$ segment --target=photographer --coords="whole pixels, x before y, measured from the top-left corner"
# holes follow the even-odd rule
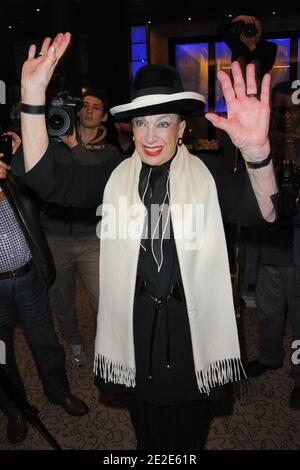
[[[251,63],[255,65],[256,81],[259,90],[263,76],[271,70],[275,61],[277,49],[277,44],[264,40],[262,33],[262,25],[259,19],[253,16],[244,15],[240,15],[222,22],[218,27],[218,31],[221,37],[232,51],[231,58],[232,61],[238,61],[241,67],[244,78],[246,71],[246,66]],[[239,227],[238,249],[239,279],[238,296],[242,299],[253,295],[252,293],[257,280],[257,274],[259,263],[259,246],[260,228],[256,227]],[[220,147],[225,148],[229,159],[236,168],[244,163],[241,155],[233,145],[229,142],[224,132],[218,131],[217,136]],[[237,230],[234,226],[233,230]]]
[[[34,358],[36,366],[46,394],[50,402],[61,405],[71,416],[80,416],[88,412],[88,408],[84,402],[71,394],[66,372],[64,358],[64,351],[58,341],[54,328],[47,292],[55,276],[54,264],[39,218],[38,210],[34,203],[31,191],[10,171],[9,156],[15,153],[21,142],[20,137],[14,132],[7,131],[6,135],[12,137],[12,148],[10,154],[4,154],[0,149],[0,311],[0,340],[6,344],[6,363],[2,365],[3,371],[13,383],[15,387],[25,398],[26,394],[24,385],[16,363],[14,347],[14,334],[16,319],[21,325]],[[0,407],[8,417],[7,424],[7,438],[12,443],[22,442],[26,437],[28,430],[27,423],[17,404],[13,401],[14,389],[9,397],[0,384]]]
[[[256,17],[244,15],[240,15],[223,22],[218,26],[218,31],[222,38],[230,48],[232,52],[231,60],[239,62],[244,73],[247,64],[252,63],[255,65],[257,83],[260,83],[263,76],[272,69],[276,57],[277,47],[276,43],[268,42],[262,38],[262,26],[260,20]]]
[[[257,377],[272,369],[282,368],[284,355],[283,346],[283,337],[286,311],[286,307],[291,322],[292,332],[292,342],[300,339],[300,248],[298,195],[300,183],[299,153],[300,147],[300,106],[292,102],[293,91],[291,82],[281,82],[274,87],[272,94],[272,115],[270,137],[273,161],[277,170],[278,179],[280,190],[280,200],[278,221],[267,229],[263,229],[261,249],[261,263],[256,288],[256,298],[259,332],[259,356],[248,364],[248,376]],[[295,386],[290,395],[289,404],[291,408],[300,410],[300,365],[291,363],[291,373]],[[290,355],[293,351],[291,346]]]
[[[78,271],[87,290],[94,312],[97,313],[99,297],[99,240],[96,235],[96,226],[99,220],[96,216],[96,207],[90,208],[62,207],[54,203],[45,203],[42,212],[42,221],[54,259],[57,273],[55,282],[50,291],[51,304],[59,320],[61,331],[65,340],[71,345],[71,361],[78,366],[86,366],[87,360],[83,339],[80,332],[75,307],[75,273]],[[104,91],[96,89],[89,89],[82,95],[82,106],[78,113],[78,119],[71,135],[60,135],[62,147],[68,146],[70,152],[65,153],[62,148],[61,160],[67,165],[73,160],[82,165],[93,166],[101,165],[113,156],[119,155],[118,149],[107,142],[107,131],[103,123],[107,122],[108,112],[108,101]]]

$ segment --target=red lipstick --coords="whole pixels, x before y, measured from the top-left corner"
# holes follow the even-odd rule
[[[162,146],[158,146],[152,147],[144,146],[144,151],[147,156],[155,156],[159,155],[162,151],[163,147]]]

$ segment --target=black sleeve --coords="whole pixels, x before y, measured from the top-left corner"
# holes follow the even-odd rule
[[[201,159],[211,173],[215,181],[218,195],[219,202],[224,222],[231,223],[237,223],[244,226],[258,226],[267,223],[262,215],[246,169],[244,166],[233,173],[226,167],[221,157],[213,155],[202,155]]]
[[[117,156],[113,156],[100,165],[91,166],[81,165],[71,156],[68,148],[56,142],[51,142],[42,158],[29,172],[25,172],[22,148],[20,148],[14,157],[12,163],[12,170],[15,175],[20,177],[23,182],[30,187],[44,200],[50,202],[54,202],[61,206],[72,207],[94,207],[102,203],[103,193],[106,184],[112,172],[121,162],[124,158]]]
[[[272,68],[276,59],[277,49],[278,46],[275,43],[263,40],[261,40],[257,45],[255,49],[250,53],[249,58],[250,62],[255,61],[259,61],[260,69],[261,76],[270,71]]]

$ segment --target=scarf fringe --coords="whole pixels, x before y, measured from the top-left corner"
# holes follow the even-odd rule
[[[246,378],[246,375],[240,358],[230,358],[217,361],[212,363],[204,369],[196,372],[199,390],[204,393],[209,394],[212,387],[219,385],[223,385],[228,382],[240,381],[241,377],[241,371]]]
[[[246,378],[246,375],[240,358],[231,358],[217,361],[212,363],[203,370],[197,372],[197,379],[199,390],[209,395],[211,387],[212,388],[219,385],[223,385],[228,382],[240,381],[241,377],[241,372]],[[114,362],[103,355],[98,354],[95,356],[94,367],[94,372],[97,376],[98,372],[105,382],[112,382],[118,384],[122,384],[128,387],[135,387],[135,371],[136,370],[118,362]]]
[[[99,371],[101,376],[105,382],[112,382],[118,384],[122,384],[128,387],[135,387],[135,369],[131,368],[120,363],[112,360],[99,354],[96,354],[94,362],[94,373],[97,375]]]

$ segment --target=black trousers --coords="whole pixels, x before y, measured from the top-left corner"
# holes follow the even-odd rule
[[[70,392],[64,361],[65,356],[54,329],[53,322],[46,289],[42,284],[38,275],[33,268],[28,274],[18,278],[0,280],[0,340],[5,344],[6,364],[0,366],[13,383],[25,397],[25,389],[16,362],[14,348],[14,329],[16,321],[20,322],[32,353],[46,394],[51,402],[57,402],[66,397]],[[14,415],[18,413],[16,406],[2,388],[0,382],[0,407],[8,414]]]
[[[199,450],[204,448],[209,429],[210,419],[209,406],[207,400],[196,400],[173,406],[165,406],[161,407],[146,402],[136,395],[130,395],[128,398],[128,406],[132,423],[136,434],[138,450],[173,451],[192,451]]]
[[[286,306],[288,316],[291,322],[292,332],[292,342],[300,339],[300,297],[295,297],[294,286],[294,268],[290,266],[261,265],[256,288],[256,293],[257,313],[259,329],[259,357],[262,362],[268,365],[275,365],[280,364],[283,360],[284,355],[283,344],[283,338],[286,314]],[[291,361],[291,376],[294,380],[295,386],[300,387],[300,365]],[[291,347],[287,354],[293,354],[294,349]]]

